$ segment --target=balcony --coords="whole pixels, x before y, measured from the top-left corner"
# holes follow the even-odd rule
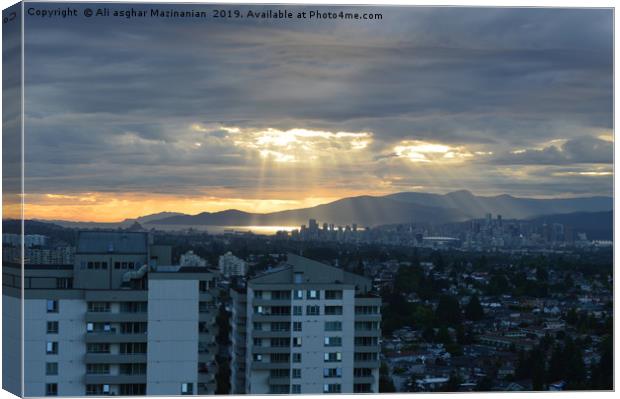
[[[291,381],[291,378],[289,377],[271,377],[271,375],[268,379],[268,383],[271,385],[289,385]]]
[[[285,338],[291,336],[291,332],[289,331],[277,331],[257,330],[253,330],[252,333],[252,337],[255,338],[277,338],[281,337]]]
[[[145,353],[125,354],[92,353],[88,353],[84,355],[84,363],[102,363],[111,364],[134,363],[147,363],[147,356]]]
[[[136,313],[124,312],[120,313],[102,312],[87,312],[85,315],[85,321],[88,322],[148,322],[148,315],[146,312]]]
[[[252,302],[253,307],[254,306],[290,306],[292,301],[289,297],[289,299],[268,299],[254,298]]]
[[[255,322],[290,322],[291,320],[291,316],[290,314],[286,315],[280,314],[268,314],[262,313],[264,314],[254,314],[251,319]]]
[[[354,367],[357,368],[379,368],[380,364],[380,360],[354,360]]]
[[[109,385],[118,384],[141,384],[146,383],[146,374],[136,375],[128,375],[92,374],[88,374],[84,376],[84,384],[111,384]]]
[[[85,334],[85,343],[115,343],[128,342],[126,343],[135,342],[147,342],[147,333],[131,333],[133,334],[110,332],[93,332]]]
[[[254,346],[252,349],[252,353],[257,354],[283,353],[291,353],[291,348],[287,346],[285,347],[278,347],[264,346],[266,347],[258,346]]]
[[[374,384],[376,381],[375,377],[371,376],[359,377],[355,377],[354,375],[354,384]]]

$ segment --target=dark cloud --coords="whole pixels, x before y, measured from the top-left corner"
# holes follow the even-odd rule
[[[611,164],[613,161],[613,142],[608,141],[592,137],[580,137],[566,141],[561,145],[550,145],[540,149],[529,149],[503,154],[493,160],[494,163],[501,164],[516,165],[520,164],[535,165],[554,165],[577,164]]]
[[[410,173],[400,159],[384,165],[381,160],[401,140],[421,140],[468,147],[473,151],[491,152],[495,155],[466,164],[468,189],[505,191],[507,175],[489,169],[490,165],[568,165],[572,163],[611,164],[611,144],[594,138],[612,129],[612,11],[603,9],[379,8],[366,9],[385,14],[382,22],[221,21],[89,19],[58,20],[26,17],[26,91],[27,161],[34,190],[155,190],[165,186],[183,193],[223,185],[247,192],[256,178],[260,158],[248,148],[240,148],[220,125],[250,129],[307,129],[374,133],[369,148],[377,164],[360,163],[351,173],[377,173],[366,178],[379,182],[388,174]],[[515,181],[511,188],[551,195],[572,189],[553,174],[531,176],[529,181]],[[611,177],[592,184],[592,177],[576,175],[569,178],[598,193],[611,193]],[[454,187],[455,179],[431,173],[435,180],[423,179],[423,185],[444,191]],[[564,145],[532,149],[557,138],[567,141]],[[328,180],[342,172],[323,169],[318,178]],[[290,184],[277,175],[265,178],[268,184]],[[194,123],[206,126],[204,131],[191,130]],[[213,8],[194,4],[175,8]],[[521,154],[510,154],[516,149],[527,149]]]

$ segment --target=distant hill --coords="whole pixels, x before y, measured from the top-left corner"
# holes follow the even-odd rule
[[[173,226],[177,225],[230,226],[297,226],[308,223],[308,219],[315,219],[320,223],[326,222],[338,225],[350,225],[354,223],[361,227],[405,223],[433,223],[437,224],[463,221],[476,218],[482,218],[488,213],[495,215],[500,214],[506,219],[527,219],[543,215],[554,215],[581,212],[603,212],[613,210],[613,199],[609,197],[593,197],[554,199],[538,199],[514,197],[509,195],[489,196],[477,196],[468,191],[463,190],[444,194],[438,194],[414,192],[402,192],[381,197],[365,196],[346,198],[313,207],[262,214],[246,212],[232,209],[219,212],[205,212],[193,215],[170,212],[164,212],[114,223],[50,221],[65,227],[88,228],[128,228],[138,223],[148,229],[160,225]]]
[[[447,209],[394,200],[389,198],[382,197],[360,196],[361,197],[345,198],[331,203],[303,209],[283,211],[265,214],[256,214],[233,210],[211,213],[206,212],[195,215],[182,215],[158,220],[155,224],[178,225],[218,225],[222,226],[259,225],[296,225],[307,224],[309,219],[313,218],[320,222],[326,222],[344,225],[357,223],[360,227],[402,222],[432,222],[441,223],[456,220],[464,220],[465,215],[454,209]]]
[[[373,226],[396,223],[425,222],[439,223],[454,222],[483,217],[488,213],[495,215],[500,214],[507,219],[526,219],[541,215],[577,212],[586,212],[608,211],[613,209],[613,200],[609,197],[597,197],[562,199],[539,199],[521,198],[504,195],[489,197],[476,196],[468,191],[456,191],[445,195],[424,193],[399,193],[381,197],[363,196],[347,198],[314,207],[263,214],[256,214],[233,210],[212,213],[206,212],[196,215],[180,215],[158,220],[156,224],[175,225],[297,225],[306,224],[311,217],[319,222],[328,222],[342,225],[356,223],[360,226]]]
[[[492,197],[477,196],[466,190],[460,190],[443,195],[412,192],[406,192],[388,195],[387,198],[419,204],[432,204],[433,206],[458,209],[474,218],[482,217],[489,212],[494,215],[501,214],[504,218],[519,219],[525,219],[540,215],[557,214],[576,212],[591,212],[608,211],[613,209],[613,198],[600,196],[594,197],[555,199],[543,199],[521,198],[508,195],[490,196]]]
[[[613,211],[605,211],[603,212],[577,212],[565,214],[546,215],[531,219],[531,221],[539,223],[545,223],[549,224],[558,223],[571,227],[575,233],[583,232],[587,234],[588,239],[599,240],[613,240]]]

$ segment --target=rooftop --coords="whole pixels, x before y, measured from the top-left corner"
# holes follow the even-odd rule
[[[140,232],[99,231],[80,231],[78,234],[76,254],[94,254],[115,253],[138,254],[146,254],[148,249],[148,233]]]

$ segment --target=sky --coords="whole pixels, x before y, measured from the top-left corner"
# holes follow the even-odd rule
[[[26,215],[33,218],[93,221],[116,221],[162,211],[193,213],[231,209],[264,212],[305,207],[355,195],[381,195],[405,191],[444,193],[464,188],[480,195],[506,194],[538,198],[612,195],[613,175],[613,74],[612,11],[603,9],[552,9],[377,7],[357,10],[383,13],[383,20],[368,21],[197,20],[84,18],[62,19],[26,17],[25,42],[25,81]],[[213,7],[190,5],[184,9],[209,10]],[[243,12],[262,7],[236,7]],[[114,10],[130,6],[106,5]]]

